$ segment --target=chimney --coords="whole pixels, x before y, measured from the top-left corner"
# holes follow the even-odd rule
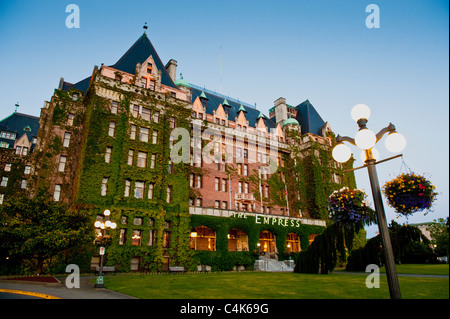
[[[177,80],[176,79],[177,61],[172,59],[166,64],[165,68],[169,75],[172,80],[173,81]]]
[[[276,123],[281,125],[282,126],[284,121],[288,118],[287,111],[286,99],[282,97],[281,97],[274,101],[274,106]]]
[[[64,78],[62,77],[61,76],[58,88],[60,90],[64,89],[63,88],[64,82]]]

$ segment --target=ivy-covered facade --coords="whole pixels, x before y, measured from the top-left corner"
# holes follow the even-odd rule
[[[91,211],[92,221],[105,220],[104,210],[111,210],[109,218],[118,225],[106,232],[113,239],[106,252],[106,265],[115,267],[116,271],[166,271],[171,266],[182,266],[185,270],[209,269],[214,270],[251,269],[260,254],[281,260],[290,258],[308,247],[316,235],[324,231],[328,219],[327,198],[336,189],[346,186],[355,187],[354,173],[344,173],[352,164],[341,165],[331,159],[331,150],[335,140],[329,124],[323,121],[309,102],[293,107],[278,99],[268,117],[249,105],[193,85],[175,77],[177,61],[171,60],[164,66],[145,32],[115,65],[94,68],[91,76],[75,84],[61,80],[50,101],[41,109],[40,126],[36,148],[32,158],[33,168],[29,183],[31,197],[40,194],[71,207],[80,207]],[[188,132],[188,160],[176,162],[170,151],[187,136],[172,134],[175,128]],[[81,265],[83,270],[93,269],[99,262],[98,249],[93,246],[84,251],[92,256],[90,265]],[[209,144],[211,151],[200,153],[200,161],[196,157],[196,148],[205,149]],[[205,158],[213,153],[213,160],[209,162]],[[197,144],[196,129],[201,135]]]

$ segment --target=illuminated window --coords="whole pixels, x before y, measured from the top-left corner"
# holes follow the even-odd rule
[[[200,250],[215,251],[216,249],[215,245],[216,241],[216,232],[212,229],[205,226],[199,226],[194,229],[191,233],[190,242],[190,248],[196,250]]]

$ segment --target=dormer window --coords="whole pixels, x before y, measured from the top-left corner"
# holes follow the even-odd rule
[[[147,74],[152,74],[152,71],[153,67],[152,63],[147,63]]]
[[[72,98],[73,101],[77,101],[79,97],[79,94],[77,93],[73,93]]]

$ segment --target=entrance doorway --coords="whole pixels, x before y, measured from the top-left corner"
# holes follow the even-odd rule
[[[261,231],[259,237],[259,242],[258,244],[260,253],[262,254],[269,255],[274,255],[278,253],[276,246],[276,242],[275,235],[270,232],[266,230],[265,231]]]

